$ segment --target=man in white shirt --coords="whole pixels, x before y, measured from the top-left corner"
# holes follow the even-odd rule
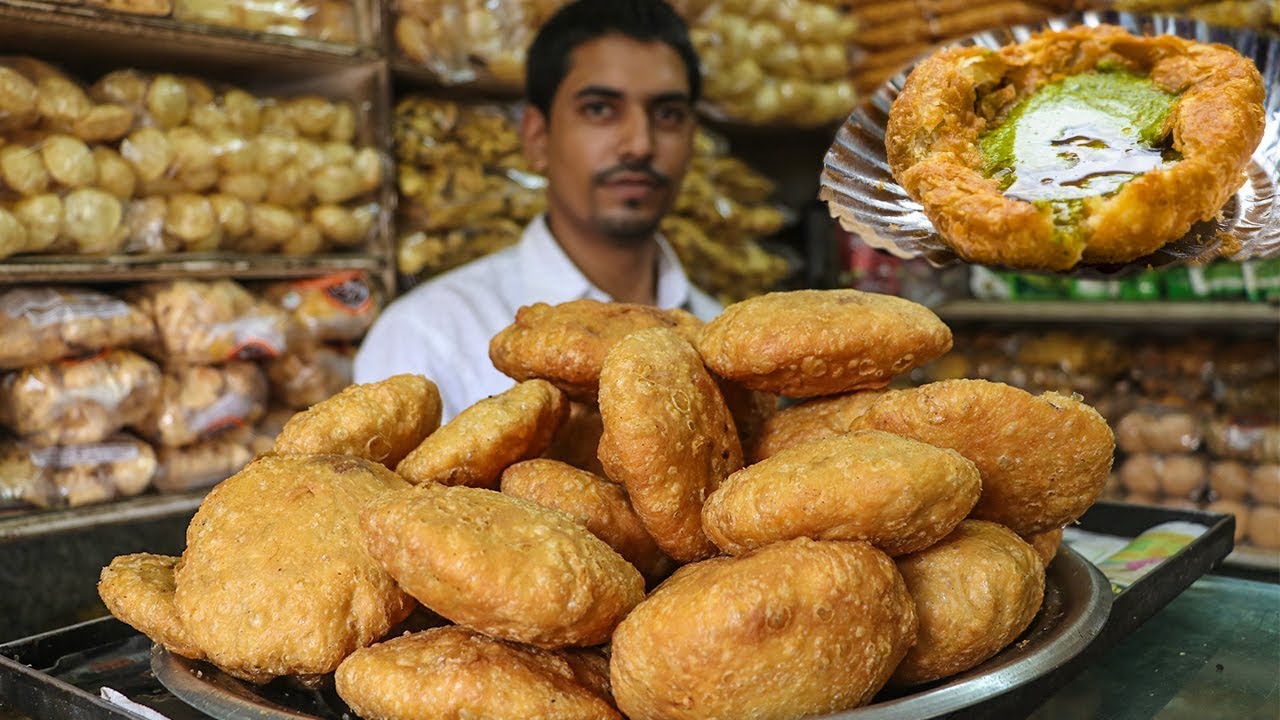
[[[534,168],[547,176],[548,212],[528,225],[518,244],[432,279],[390,304],[369,332],[355,360],[354,380],[364,384],[406,371],[426,375],[440,387],[446,420],[478,400],[509,388],[514,382],[494,369],[488,357],[488,340],[513,321],[517,308],[540,301],[553,304],[584,298],[684,308],[705,320],[719,314],[720,304],[690,283],[672,249],[658,233],[658,224],[672,206],[690,160],[696,123],[693,109],[701,84],[698,61],[681,18],[662,0],[578,0],[563,7],[544,25],[528,51],[526,77],[527,106],[521,128],[524,151]]]

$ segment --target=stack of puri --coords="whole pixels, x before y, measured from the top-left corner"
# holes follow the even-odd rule
[[[270,452],[213,490],[193,521],[182,558],[125,556],[104,571],[101,593],[114,613],[174,651],[258,682],[283,675],[333,675],[337,692],[361,718],[797,718],[863,706],[887,686],[907,688],[971,669],[1018,638],[1043,602],[1045,571],[1063,528],[1095,501],[1109,472],[1114,442],[1105,422],[1088,406],[1055,392],[1037,396],[997,383],[959,379],[901,391],[884,390],[892,379],[949,351],[952,334],[929,310],[903,299],[849,290],[772,293],[733,305],[709,325],[682,311],[588,300],[526,306],[490,344],[490,360],[516,382],[509,390],[477,402],[440,427],[439,397],[429,379],[409,375],[353,387],[289,419]],[[391,629],[417,603],[445,624],[396,635]],[[780,397],[799,402],[779,411]]]

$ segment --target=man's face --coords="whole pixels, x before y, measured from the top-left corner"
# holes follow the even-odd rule
[[[547,175],[551,220],[625,245],[648,240],[674,201],[690,160],[695,124],[685,67],[679,54],[662,42],[639,42],[620,35],[608,35],[580,45],[570,56],[570,68],[554,96],[549,119],[532,107],[525,112],[524,132],[525,148],[534,167]]]

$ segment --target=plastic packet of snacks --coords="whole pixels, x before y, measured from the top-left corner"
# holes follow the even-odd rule
[[[31,506],[42,508],[73,507],[136,495],[149,488],[157,466],[156,454],[149,444],[121,432],[93,443],[45,447],[37,447],[9,437],[0,437],[0,508]]]
[[[62,360],[7,372],[0,379],[0,421],[26,441],[39,446],[100,442],[122,428],[140,421],[153,411],[160,397],[162,373],[155,363],[129,350],[110,350],[86,359]]]
[[[0,292],[0,369],[11,369],[41,364],[64,358],[94,354],[108,347],[126,347],[153,341],[155,334],[154,324],[149,317],[122,299],[86,288],[40,286],[11,288]]]

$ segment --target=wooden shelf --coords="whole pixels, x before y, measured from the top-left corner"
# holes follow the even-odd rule
[[[380,57],[381,19],[371,10],[357,6],[356,12],[365,16],[360,23],[367,28],[368,40],[362,44],[344,44],[309,38],[251,31],[243,29],[107,11],[91,6],[11,0],[0,0],[0,39],[4,39],[7,54],[29,53],[39,56],[48,55],[50,47],[57,47],[57,56],[76,55],[129,57],[139,55],[145,58],[156,57],[171,61],[180,59],[205,60],[222,66],[229,64],[259,63],[266,58],[297,61],[342,62],[363,62]]]
[[[945,303],[932,309],[939,317],[948,322],[1006,322],[1029,323],[1193,325],[1229,323],[1235,325],[1275,325],[1280,323],[1280,307],[1274,304],[1259,302],[1187,301],[1113,302],[1069,301],[996,301],[961,300]]]
[[[107,283],[179,278],[214,278],[259,279],[305,277],[343,270],[361,270],[380,277],[387,272],[387,261],[377,256],[361,254],[298,256],[265,255],[261,256],[210,254],[181,256],[115,256],[107,258],[46,258],[38,256],[27,258],[11,258],[0,264],[0,284],[47,282]]]
[[[197,491],[167,495],[147,495],[100,504],[46,511],[33,510],[0,516],[0,545],[43,536],[98,529],[111,526],[190,515],[197,509],[210,488]]]

